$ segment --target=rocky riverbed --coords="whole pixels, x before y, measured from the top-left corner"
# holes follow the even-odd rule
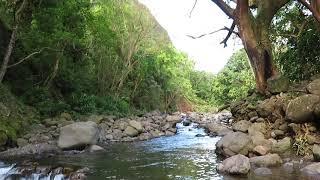
[[[63,113],[57,117],[43,120],[41,124],[32,125],[30,132],[17,140],[18,147],[0,153],[0,159],[7,159],[28,156],[38,157],[96,152],[107,150],[105,145],[116,143],[135,142],[150,140],[155,138],[175,136],[177,132],[177,123],[182,122],[183,126],[188,126],[192,123],[197,123],[197,127],[206,129],[206,135],[200,134],[195,136],[200,137],[208,135],[214,137],[222,137],[216,144],[215,153],[225,159],[216,167],[221,174],[240,175],[259,174],[263,175],[272,173],[271,168],[278,168],[292,171],[297,169],[304,177],[320,177],[320,135],[318,127],[320,100],[320,80],[316,79],[303,85],[273,93],[267,98],[259,99],[258,95],[253,94],[245,100],[230,104],[230,111],[203,114],[195,112],[167,114],[156,111],[148,113],[142,116],[123,118],[118,119],[112,116],[96,115],[74,119],[69,113]]]

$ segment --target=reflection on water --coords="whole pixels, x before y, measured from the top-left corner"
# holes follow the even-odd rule
[[[149,141],[121,144],[114,144],[106,147],[107,152],[96,154],[86,155],[84,154],[66,158],[67,157],[60,157],[45,160],[46,163],[57,163],[67,165],[88,166],[92,171],[88,178],[89,180],[112,179],[162,179],[221,179],[223,178],[216,173],[216,164],[215,145],[219,138],[211,138],[206,135],[203,129],[194,128],[195,124],[185,127],[178,123],[178,132],[176,136],[155,138]],[[197,134],[203,135],[205,137],[196,137]]]
[[[185,127],[178,123],[178,131],[177,135],[170,137],[162,137],[142,142],[111,144],[105,147],[107,151],[95,154],[79,154],[68,157],[64,156],[60,156],[42,160],[38,163],[45,165],[71,167],[73,166],[88,167],[91,171],[87,178],[90,180],[116,179],[141,180],[139,179],[156,180],[164,180],[168,179],[179,180],[209,180],[221,180],[219,179],[230,180],[248,179],[257,180],[280,180],[284,179],[291,180],[320,180],[320,178],[310,178],[303,175],[299,172],[300,167],[288,171],[280,167],[272,169],[272,175],[264,176],[257,176],[251,171],[249,175],[245,177],[241,177],[237,176],[233,177],[220,175],[216,172],[216,168],[218,161],[214,152],[216,142],[220,139],[217,137],[213,138],[206,135],[203,129],[194,128],[195,124]],[[0,168],[0,173],[9,169],[2,165]],[[30,176],[29,180],[42,179],[38,177]],[[63,179],[63,175],[57,176],[58,179]]]

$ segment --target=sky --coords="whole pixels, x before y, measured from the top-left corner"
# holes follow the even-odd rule
[[[147,6],[156,19],[167,31],[174,46],[178,49],[186,53],[189,57],[191,59],[195,61],[195,68],[198,70],[202,70],[207,72],[218,73],[224,66],[229,58],[237,49],[241,48],[239,41],[236,41],[230,38],[227,49],[220,43],[228,33],[227,31],[223,31],[210,35],[205,36],[201,38],[193,39],[187,36],[190,35],[195,37],[204,34],[212,32],[222,28],[225,26],[230,26],[232,22],[216,5],[209,0],[199,0],[190,17],[190,12],[196,0],[138,0],[142,3]]]

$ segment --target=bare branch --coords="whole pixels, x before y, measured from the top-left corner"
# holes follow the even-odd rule
[[[195,0],[194,4],[189,14],[189,18],[191,18],[192,13],[194,10],[197,4],[198,0]]]
[[[49,49],[51,50],[58,51],[58,50],[47,47],[43,47],[45,48],[42,48],[38,51],[34,52],[23,58],[17,62],[11,65],[7,66],[7,70],[9,68],[11,68],[15,66],[20,64],[29,59],[35,55],[42,53],[45,49]]]
[[[308,9],[311,11],[315,19],[320,23],[320,12],[316,11],[318,10],[314,8],[315,7],[311,5],[311,3],[306,0],[297,0],[302,4]]]
[[[234,19],[234,9],[231,8],[227,3],[222,0],[210,0],[213,2],[225,13],[228,17]]]
[[[197,36],[187,35],[189,37],[193,39],[196,39],[201,38],[208,35],[211,35],[220,31],[228,31],[237,35],[238,37],[239,35],[239,33],[235,31],[233,31],[235,30],[227,27],[225,27],[220,29],[219,29],[215,31],[208,33]]]
[[[224,47],[227,47],[227,42],[234,31],[236,25],[235,22],[233,22],[230,28],[226,37],[225,38],[220,44],[224,44]],[[240,35],[238,34],[237,34],[238,36]]]

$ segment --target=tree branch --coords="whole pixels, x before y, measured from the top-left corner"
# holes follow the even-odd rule
[[[230,28],[226,37],[225,38],[220,44],[224,44],[224,47],[227,47],[227,42],[228,40],[231,36],[234,31],[236,25],[235,22],[233,22]],[[239,34],[238,35],[239,37]]]
[[[215,31],[208,33],[197,36],[187,35],[189,37],[193,39],[195,39],[202,38],[202,37],[216,33],[220,31],[224,31],[225,30],[235,34],[238,36],[239,36],[239,33],[235,31],[234,32],[234,27],[233,30],[231,26],[231,28],[225,27],[220,29],[219,29]]]
[[[210,0],[213,2],[226,14],[229,18],[234,19],[234,9],[231,8],[227,3],[222,0]]]
[[[189,14],[189,18],[191,18],[192,13],[194,10],[198,1],[199,0],[195,0],[194,4]]]
[[[58,52],[58,50],[47,47],[43,47],[45,48],[42,48],[38,51],[34,52],[23,58],[17,62],[11,65],[7,66],[7,69],[11,68],[20,64],[29,59],[33,56],[37,54],[39,54],[46,49],[50,49]]]
[[[308,9],[311,11],[315,19],[320,23],[320,12],[316,11],[318,10],[314,8],[315,7],[310,4],[312,3],[310,3],[306,0],[297,0],[302,4]]]

